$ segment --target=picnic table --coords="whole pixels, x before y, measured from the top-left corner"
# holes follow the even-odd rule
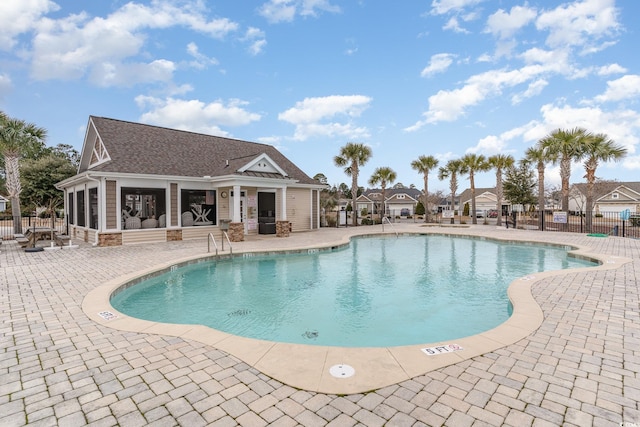
[[[51,239],[61,246],[63,245],[65,241],[69,241],[69,236],[64,235],[49,227],[33,227],[26,230],[23,237],[17,237],[16,240],[23,248],[34,248],[37,241],[42,240]]]

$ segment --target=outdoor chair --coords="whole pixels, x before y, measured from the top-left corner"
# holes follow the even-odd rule
[[[153,218],[149,218],[147,219],[146,219],[141,222],[141,227],[144,229],[153,228],[157,228],[158,224],[158,220],[157,220]]]
[[[193,226],[193,216],[192,212],[188,211],[184,212],[183,212],[181,217],[182,221],[182,226],[185,227],[189,226]]]
[[[131,217],[127,218],[125,222],[125,229],[140,229],[141,227],[141,219],[135,216]]]

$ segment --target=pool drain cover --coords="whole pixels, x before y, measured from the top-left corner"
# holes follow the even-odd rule
[[[335,365],[330,368],[330,373],[333,377],[340,378],[347,378],[353,376],[355,372],[354,368],[348,365],[342,364],[338,365]]]

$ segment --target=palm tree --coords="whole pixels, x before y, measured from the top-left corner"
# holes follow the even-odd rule
[[[374,170],[374,172],[369,181],[369,184],[374,187],[378,184],[380,184],[382,191],[382,212],[384,216],[386,213],[386,208],[385,204],[386,198],[386,189],[387,185],[392,184],[395,180],[397,176],[395,171],[388,167],[379,167]]]
[[[618,145],[605,134],[597,134],[589,137],[583,152],[586,159],[584,163],[584,167],[586,172],[587,185],[586,208],[586,224],[587,232],[591,232],[592,224],[593,196],[596,177],[595,173],[600,161],[606,162],[611,161],[619,161],[628,154],[626,148]]]
[[[46,137],[46,130],[35,125],[21,120],[10,118],[0,111],[0,151],[3,155],[5,164],[6,186],[12,210],[14,234],[22,233],[22,226],[20,200],[20,195],[21,191],[19,161],[22,156],[32,154],[44,147],[44,140]]]
[[[360,143],[352,143],[350,142],[341,148],[339,155],[334,157],[334,163],[339,167],[344,167],[344,171],[347,175],[352,177],[352,184],[351,189],[353,213],[352,222],[355,227],[357,224],[357,214],[356,203],[358,188],[358,184],[357,184],[360,166],[364,165],[370,158],[372,154],[370,147]]]
[[[439,180],[449,179],[450,183],[449,187],[451,191],[451,209],[455,211],[455,195],[458,188],[458,184],[457,179],[459,174],[465,173],[465,167],[460,159],[449,160],[445,166],[439,168],[438,177]],[[453,215],[451,218],[451,225],[455,222]]]
[[[425,223],[430,221],[430,217],[431,211],[429,205],[428,180],[428,176],[431,170],[435,169],[438,165],[438,160],[433,156],[429,156],[422,155],[418,159],[411,162],[411,167],[416,170],[423,175],[424,181],[424,204],[426,213],[425,214]]]
[[[488,157],[488,162],[496,171],[496,197],[497,195],[496,209],[498,214],[496,224],[497,226],[501,226],[503,193],[503,184],[502,179],[503,171],[513,166],[515,161],[513,156],[501,154]]]
[[[557,129],[539,141],[540,144],[554,164],[560,163],[560,168],[562,199],[562,208],[568,215],[569,209],[569,189],[572,161],[580,161],[583,157],[583,152],[587,141],[590,136],[585,129],[576,127],[570,130]]]
[[[470,153],[463,156],[461,160],[463,163],[465,169],[465,173],[469,174],[472,207],[472,224],[477,224],[475,191],[475,172],[486,171],[490,170],[490,165],[484,155],[478,155]]]
[[[538,208],[539,212],[538,219],[538,225],[540,231],[544,230],[545,196],[544,179],[545,181],[545,167],[547,162],[552,161],[552,157],[548,155],[547,151],[543,149],[539,142],[536,146],[528,148],[525,153],[525,157],[522,161],[536,165],[538,176]]]

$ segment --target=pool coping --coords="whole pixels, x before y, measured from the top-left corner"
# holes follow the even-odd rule
[[[574,256],[600,262],[599,266],[536,273],[513,280],[507,289],[513,308],[513,315],[499,326],[479,334],[455,340],[394,347],[355,348],[283,343],[240,337],[200,325],[167,324],[133,318],[117,311],[110,304],[110,296],[122,287],[177,265],[183,265],[214,257],[210,254],[186,257],[166,263],[160,263],[137,273],[120,276],[97,287],[86,295],[82,303],[82,309],[89,318],[101,325],[123,331],[172,336],[199,342],[229,353],[263,373],[285,384],[299,389],[330,394],[347,394],[367,392],[401,382],[443,367],[493,351],[521,340],[539,328],[544,319],[542,310],[532,295],[531,289],[536,282],[549,277],[586,271],[608,270],[618,268],[633,260],[624,257],[593,253],[585,246],[523,239],[479,236],[472,234],[450,234],[445,231],[405,231],[401,234],[432,234],[506,242],[540,244],[571,247],[570,253]],[[303,252],[312,249],[325,249],[348,244],[352,237],[376,235],[380,232],[346,236],[332,244],[313,245],[287,250],[249,250],[237,252],[233,256],[241,256],[245,253],[268,254],[287,252]],[[331,374],[330,368],[345,365],[355,369],[355,375],[338,377]],[[422,349],[440,347],[442,352],[429,356]],[[459,346],[461,350],[451,351],[450,343]]]

